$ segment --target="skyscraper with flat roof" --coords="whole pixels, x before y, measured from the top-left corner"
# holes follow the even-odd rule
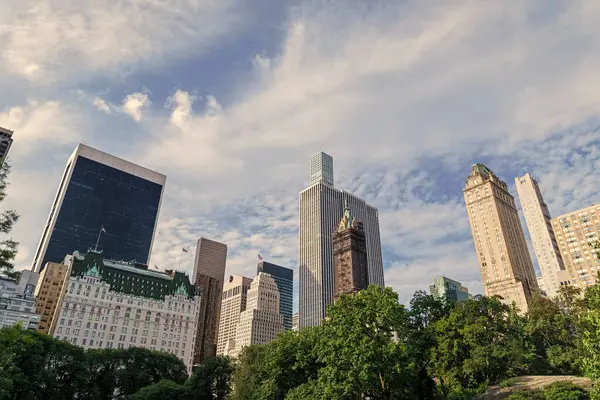
[[[201,237],[197,243],[195,262],[193,274],[193,279],[200,291],[202,298],[198,319],[194,360],[194,364],[198,364],[207,358],[214,357],[217,353],[217,346],[221,306],[227,251],[227,245]]]
[[[274,280],[280,293],[279,311],[283,317],[283,322],[286,330],[292,329],[293,299],[293,270],[265,261],[260,261],[257,266],[257,276],[262,272],[269,274]]]
[[[33,269],[39,273],[48,262],[61,263],[67,254],[71,254],[75,251],[86,252],[97,245],[105,257],[117,260],[134,261],[147,264],[149,259],[155,233],[166,176],[82,144],[79,144],[68,160],[55,197],[33,261]]]
[[[430,294],[437,298],[445,298],[453,302],[458,302],[468,300],[470,297],[467,288],[463,286],[460,282],[453,280],[441,275],[439,275],[434,278],[434,284],[430,286]]]
[[[356,218],[363,222],[366,240],[368,283],[384,286],[384,276],[378,214],[377,209],[351,193],[333,187],[333,161],[329,162],[331,157],[324,153],[319,153],[311,159],[310,186],[300,192],[299,211],[299,327],[316,326],[320,324],[326,313],[326,307],[333,301],[334,291],[334,267],[332,241],[332,236],[343,216],[344,204],[348,204]]]
[[[539,292],[537,281],[514,199],[508,190],[506,183],[501,180],[483,164],[474,164],[465,184],[463,191],[486,296],[500,295],[508,305],[514,301],[521,312],[526,312],[530,301],[534,293]]]
[[[597,275],[600,270],[600,260],[597,255],[599,252],[589,245],[599,240],[600,236],[600,205],[596,204],[561,215],[555,218],[551,221],[561,255],[565,265],[569,280],[566,284],[572,284],[584,290],[591,285],[597,283]]]
[[[523,176],[515,178],[515,184],[533,247],[541,273],[544,289],[548,297],[555,297],[558,293],[560,286],[570,280],[562,259],[557,241],[552,226],[550,212],[543,198],[537,181],[528,173]]]

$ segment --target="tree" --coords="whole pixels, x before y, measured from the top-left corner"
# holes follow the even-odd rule
[[[190,399],[196,400],[207,399],[225,400],[230,390],[230,383],[234,369],[232,362],[228,357],[222,357],[218,356],[205,359],[203,363],[196,368],[192,375],[187,381],[185,385],[187,390],[191,394]]]
[[[267,399],[270,397],[262,395],[262,387],[269,378],[271,374],[271,369],[267,370],[266,355],[269,348],[265,345],[252,345],[243,348],[239,355],[237,364],[233,378],[234,391],[231,397],[234,400],[260,400]]]
[[[123,398],[133,394],[142,388],[159,382],[162,380],[169,380],[182,385],[186,380],[188,376],[186,367],[182,361],[174,355],[142,348],[132,347],[118,352],[118,365],[115,374],[116,383],[115,390],[115,394],[117,398]],[[112,359],[111,351],[106,353]]]
[[[582,329],[583,358],[582,361],[585,374],[592,379],[596,380],[600,379],[600,285],[596,284],[587,288],[585,294],[586,308],[581,319]]]
[[[406,310],[398,301],[398,295],[391,289],[373,285],[353,295],[344,295],[328,307],[328,316],[323,323],[321,335],[317,344],[317,353],[323,366],[319,371],[319,385],[323,390],[324,398],[351,399],[366,397],[373,399],[412,398],[419,398],[417,372],[408,357],[408,315]]]
[[[548,299],[535,295],[530,303],[526,317],[525,331],[535,348],[535,357],[530,368],[530,373],[541,374],[579,375],[581,369],[580,364],[581,359],[578,330],[572,313],[565,307],[564,312],[559,305],[561,300],[554,302]],[[563,292],[565,296],[571,297],[571,292]],[[574,303],[569,300],[570,305]]]
[[[169,380],[162,380],[155,384],[144,387],[129,398],[132,400],[187,400],[191,399],[188,389],[181,385]]]
[[[0,240],[0,273],[4,274],[16,279],[19,276],[20,272],[14,270],[14,266],[13,261],[17,253],[18,243],[10,238],[8,239]],[[8,235],[19,218],[18,213],[14,210],[5,210],[0,216],[0,233]],[[0,167],[0,204],[6,197],[6,190],[9,183],[8,178],[11,168],[8,162],[6,160]]]
[[[479,300],[470,300],[458,303],[448,316],[435,323],[438,341],[432,351],[431,369],[440,386],[444,398],[448,398],[453,390],[460,392],[466,390],[476,393],[489,384],[497,383],[502,379],[518,375],[527,370],[528,364],[533,356],[533,349],[526,343],[522,325],[522,320],[513,309],[501,303],[498,297],[483,297]]]
[[[65,342],[57,340],[49,336],[28,330],[22,330],[20,326],[14,326],[10,328],[0,329],[0,378],[9,385],[2,388],[4,392],[2,398],[13,399],[47,399],[66,400],[80,397],[85,387],[86,378],[85,357],[83,349]]]

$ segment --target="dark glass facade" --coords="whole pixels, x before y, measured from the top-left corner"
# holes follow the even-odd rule
[[[257,274],[263,272],[271,275],[277,285],[280,295],[280,313],[282,313],[284,325],[286,330],[290,330],[292,327],[293,301],[293,270],[274,264],[264,261],[258,263],[257,270]]]
[[[65,256],[76,250],[82,253],[95,246],[101,226],[107,231],[101,235],[98,249],[103,251],[103,257],[109,259],[147,263],[151,247],[163,186],[150,181],[83,157],[78,156],[61,206],[41,265],[42,269],[47,262],[62,262]]]

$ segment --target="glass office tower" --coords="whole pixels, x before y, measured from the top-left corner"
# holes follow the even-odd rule
[[[282,313],[285,330],[292,330],[293,298],[293,270],[271,263],[264,261],[260,261],[257,266],[257,275],[263,272],[271,275],[276,283],[280,296],[280,313]]]
[[[40,272],[47,262],[62,262],[66,254],[71,254],[75,251],[86,253],[88,249],[95,247],[98,240],[98,249],[102,250],[104,258],[144,263],[148,262],[155,232],[166,176],[81,144],[80,143],[69,159],[63,175],[38,247],[33,262],[34,270]],[[102,227],[104,231],[97,241]]]

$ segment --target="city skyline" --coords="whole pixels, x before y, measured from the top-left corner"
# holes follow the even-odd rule
[[[538,180],[553,217],[599,202],[600,176],[594,172],[600,157],[597,79],[600,34],[592,1],[584,0],[555,7],[534,3],[516,5],[508,2],[457,3],[452,7],[409,0],[371,8],[364,1],[290,2],[257,0],[256,8],[269,13],[248,13],[245,2],[233,0],[202,7],[204,0],[194,0],[179,7],[149,6],[147,17],[139,20],[132,2],[124,2],[117,21],[102,4],[57,1],[50,16],[32,0],[5,9],[5,46],[1,49],[0,126],[15,132],[9,154],[12,172],[4,206],[22,215],[11,234],[20,244],[16,264],[19,269],[30,267],[68,156],[79,141],[168,176],[150,265],[178,269],[182,246],[190,251],[181,257],[181,267],[191,274],[195,240],[202,235],[229,245],[227,274],[253,275],[257,253],[277,264],[293,267],[297,275],[297,193],[308,185],[307,163],[311,155],[322,150],[335,158],[336,184],[378,207],[386,282],[406,301],[416,289],[428,287],[431,276],[444,273],[480,294],[483,290],[461,192],[465,168],[479,161],[502,176],[515,196],[513,179],[528,172]],[[81,15],[89,24],[70,24]]]

